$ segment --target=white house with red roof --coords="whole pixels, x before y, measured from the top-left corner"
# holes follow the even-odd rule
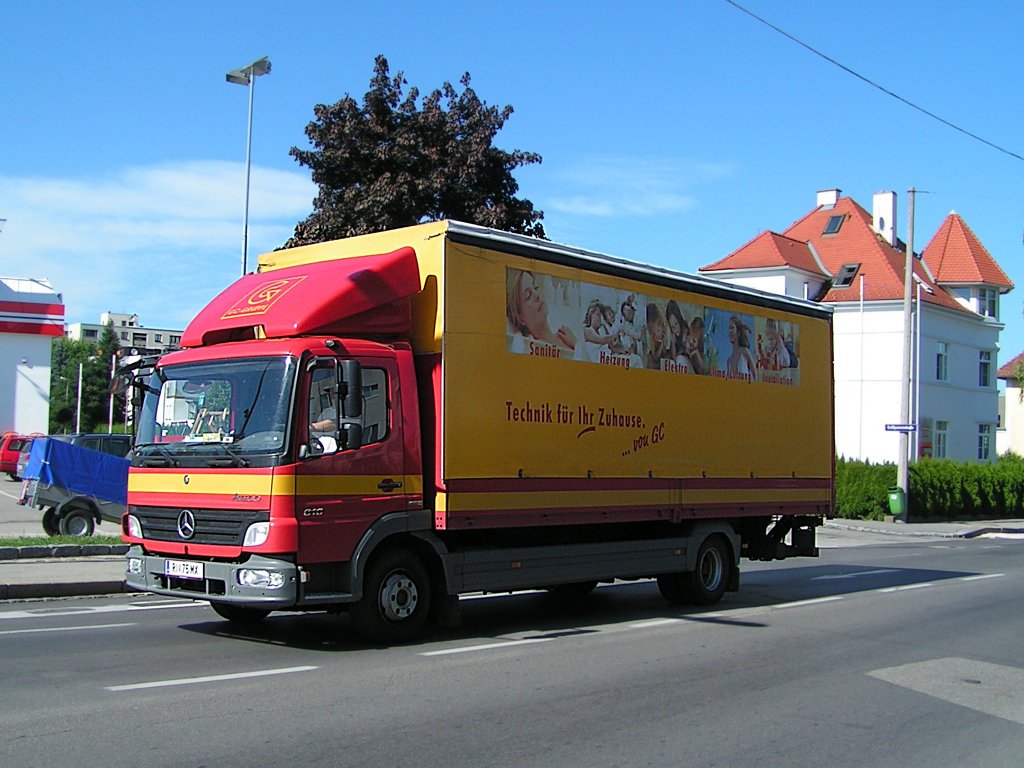
[[[0,432],[14,431],[23,434],[44,433],[48,432],[52,340],[64,334],[64,305],[61,297],[45,279],[9,278],[0,277]]]
[[[1001,454],[1011,450],[1019,455],[1024,455],[1024,404],[1020,374],[1024,377],[1024,352],[1021,352],[1000,367],[997,372],[997,378],[1005,382],[1005,390],[1000,404],[1001,428],[997,433],[997,451]]]
[[[816,207],[782,233],[766,232],[719,261],[701,268],[701,272],[724,281],[830,304],[834,310],[834,350],[836,449],[840,456],[877,462],[898,460],[899,433],[886,430],[886,425],[899,423],[903,348],[903,301],[906,248],[896,235],[896,193],[886,192],[874,194],[871,213],[835,188],[818,193]],[[999,417],[996,372],[999,333],[1004,326],[999,320],[1000,296],[1014,287],[1009,279],[960,216],[951,212],[922,252],[914,258],[912,421],[917,427],[911,458],[930,456],[957,460],[990,461],[996,457],[996,431]]]

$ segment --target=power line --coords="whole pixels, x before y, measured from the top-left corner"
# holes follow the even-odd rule
[[[996,150],[1024,162],[1024,157],[985,139],[914,103],[866,77],[785,31],[772,23],[749,10],[733,0],[723,0],[727,3],[795,43],[858,79],[917,111],[963,134]]]

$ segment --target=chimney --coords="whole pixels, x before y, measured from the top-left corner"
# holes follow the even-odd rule
[[[891,245],[895,247],[897,243],[896,228],[896,193],[889,191],[877,192],[873,197],[873,230],[880,235]]]
[[[841,193],[840,189],[821,190],[817,192],[817,205],[819,208],[824,207],[833,207],[837,202]]]

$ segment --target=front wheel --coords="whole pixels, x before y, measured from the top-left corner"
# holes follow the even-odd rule
[[[657,583],[663,597],[673,604],[708,606],[713,605],[721,600],[728,588],[732,567],[731,548],[723,537],[716,535],[704,540],[698,551],[695,570],[688,572],[665,574],[658,577]]]
[[[395,549],[386,552],[373,560],[366,572],[362,598],[351,606],[350,612],[356,632],[367,641],[386,644],[409,642],[421,634],[430,612],[432,598],[430,577],[421,559],[410,551]]]

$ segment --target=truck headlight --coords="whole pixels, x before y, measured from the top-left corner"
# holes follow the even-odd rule
[[[237,578],[239,585],[247,587],[266,588],[273,589],[280,588],[284,583],[284,574],[278,572],[265,569],[256,569],[245,568],[237,570]]]
[[[143,538],[141,522],[135,515],[127,515],[127,531],[129,536],[136,538]]]
[[[270,522],[259,522],[251,525],[247,529],[244,537],[243,546],[259,546],[265,543],[269,537],[270,527]]]

